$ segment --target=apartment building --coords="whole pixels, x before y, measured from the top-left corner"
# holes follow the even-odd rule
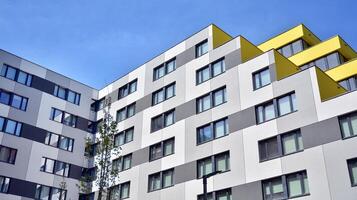
[[[259,200],[290,199],[313,200],[352,200],[357,198],[357,136],[357,53],[339,36],[322,41],[303,25],[299,25],[267,40],[261,44],[255,45],[242,36],[233,37],[213,24],[203,29],[102,89],[97,90],[2,50],[0,54],[1,77],[0,82],[0,199],[14,200],[37,199],[94,199],[97,189],[94,185],[91,194],[80,194],[76,185],[83,174],[95,175],[92,161],[85,158],[85,137],[95,137],[96,124],[103,119],[106,99],[111,99],[110,113],[118,121],[118,133],[115,137],[115,143],[123,149],[121,157],[113,158],[113,166],[120,170],[118,184],[110,189],[110,199],[147,200],[203,200],[202,177],[216,170],[220,173],[208,179],[208,199],[213,200],[238,200],[242,199]]]

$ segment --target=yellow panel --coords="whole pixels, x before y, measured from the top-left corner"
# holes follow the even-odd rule
[[[241,55],[242,63],[247,61],[263,53],[262,51],[253,44],[246,39],[244,37],[240,36],[240,41]]]
[[[320,39],[316,37],[313,33],[302,24],[299,25],[283,33],[278,35],[259,45],[258,46],[261,50],[265,52],[271,49],[277,49],[298,39],[303,38],[308,44],[312,46],[316,44],[320,43]]]
[[[346,92],[346,90],[336,82],[329,76],[327,74],[317,67],[315,67],[318,84],[320,95],[321,101],[325,101],[332,98],[333,97],[340,95]]]
[[[298,67],[289,60],[283,56],[278,52],[275,49],[274,51],[275,64],[276,70],[277,80],[280,80],[286,77],[296,73],[300,71],[300,68]]]
[[[356,52],[343,41],[339,36],[335,36],[335,37],[309,48],[290,57],[289,58],[295,65],[300,66],[301,66],[312,61],[317,59],[321,57],[336,51],[340,52],[345,58],[350,59],[354,58],[357,56]]]
[[[214,49],[231,40],[232,38],[231,36],[219,28],[215,25],[212,25],[212,31],[213,43],[213,47]]]
[[[354,75],[357,75],[357,58],[335,68],[331,69],[325,72],[330,76],[330,77],[336,81],[340,81],[344,79],[348,78]]]

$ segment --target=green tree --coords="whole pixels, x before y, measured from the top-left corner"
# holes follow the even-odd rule
[[[122,148],[115,145],[114,137],[117,132],[117,123],[110,114],[110,108],[111,104],[110,99],[106,99],[106,107],[103,109],[104,113],[104,117],[102,122],[98,126],[98,132],[96,135],[95,139],[91,138],[86,138],[86,144],[87,150],[94,152],[94,163],[96,170],[96,174],[95,185],[99,188],[98,193],[98,200],[109,199],[110,187],[114,186],[119,177],[119,170],[112,166],[112,158],[115,158],[119,156]],[[82,177],[79,187],[81,192],[86,193],[90,190],[91,186],[89,183],[93,177]],[[86,153],[86,157],[90,157],[93,156]],[[92,149],[94,144],[96,144],[94,149]]]

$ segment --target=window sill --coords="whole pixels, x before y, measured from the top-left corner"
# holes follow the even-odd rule
[[[196,112],[196,116],[198,114],[200,114],[212,109],[224,104],[228,102],[226,101],[225,101],[221,103],[211,107],[207,109],[200,112]]]
[[[309,193],[305,194],[299,195],[297,196],[287,198],[289,199],[293,199],[303,197],[308,196],[311,194]]]
[[[166,99],[165,99],[162,101],[155,104],[152,103],[152,107],[153,107],[162,103],[176,96],[176,94],[172,96]]]
[[[196,143],[196,146],[199,146],[207,143],[212,142],[221,138],[223,138],[229,135],[229,133],[226,134],[222,136],[218,137],[217,137],[213,139],[205,141],[201,143]]]
[[[256,125],[259,125],[270,121],[275,120],[277,119],[291,114],[294,113],[298,112],[298,110],[297,110],[290,112],[283,115],[278,116],[274,118],[261,122],[256,122]]]
[[[5,161],[1,161],[0,159],[0,163],[7,163],[5,164],[15,165],[15,161],[14,163],[7,162]],[[16,160],[16,157],[15,158]]]
[[[227,169],[229,170],[221,171],[223,172],[216,174],[218,175],[226,173],[231,171],[231,169]],[[202,177],[198,177],[195,179],[199,179],[197,180],[202,179]]]
[[[270,83],[262,86],[258,88],[253,88],[253,92],[257,91],[258,90],[266,87],[272,84],[272,82],[270,82]]]
[[[196,86],[200,85],[213,79],[225,73],[227,71],[223,71],[223,72],[215,76],[213,76],[206,80],[198,83],[199,82],[196,82]]]
[[[299,153],[304,151],[304,149],[290,153],[282,155],[274,156],[275,157],[260,160],[259,163],[261,163],[272,160],[279,158],[281,158],[291,155]]]
[[[168,157],[175,154],[174,152],[171,154],[167,155],[157,158],[153,159],[149,159],[149,162],[152,162],[163,158]]]

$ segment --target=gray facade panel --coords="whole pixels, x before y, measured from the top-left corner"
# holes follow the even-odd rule
[[[233,114],[228,117],[229,130],[231,133],[254,125],[256,124],[255,111],[255,107],[251,107]]]
[[[149,161],[149,147],[147,147],[142,149],[141,149],[137,151],[133,152],[132,157],[132,167],[145,163]]]
[[[182,165],[175,167],[175,184],[183,183],[189,181],[196,179],[197,175],[196,176],[197,162],[195,161],[191,161],[193,162],[186,163]]]
[[[194,59],[195,59],[195,46],[194,46],[190,48],[181,53],[176,56],[176,64],[177,68],[178,68],[184,65]]]
[[[79,180],[81,177],[82,171],[82,167],[72,164],[71,165],[69,173],[69,176],[67,177]]]
[[[44,144],[47,132],[47,131],[31,125],[25,124],[23,124],[22,127],[21,137],[23,137],[30,140],[36,141]]]
[[[37,185],[38,184],[27,181],[16,179],[12,178],[10,182],[9,189],[8,193],[11,194],[26,197],[31,198],[35,198],[36,187]]]
[[[179,121],[187,118],[196,114],[196,99],[194,99],[190,101],[185,103],[178,106],[175,111],[175,115],[176,121]]]
[[[236,50],[230,53],[225,56],[225,66],[226,70],[230,69],[236,66],[241,63],[241,50],[239,49],[237,50]]]
[[[257,200],[263,200],[262,190],[261,181],[255,181],[257,182],[253,182],[237,186],[233,187],[232,190],[232,199],[238,199]]]
[[[152,94],[149,94],[140,99],[136,101],[136,111],[137,113],[142,111],[146,109],[147,108],[151,107],[152,101]]]
[[[32,83],[32,87],[41,91],[45,92],[49,94],[53,94],[55,86],[55,84],[54,83],[42,78],[35,76],[33,76]]]
[[[336,141],[341,139],[341,132],[340,132],[338,119],[339,118],[335,117],[326,120],[309,125],[305,127],[301,128],[301,132],[303,140],[304,147],[305,149],[317,146]]]

